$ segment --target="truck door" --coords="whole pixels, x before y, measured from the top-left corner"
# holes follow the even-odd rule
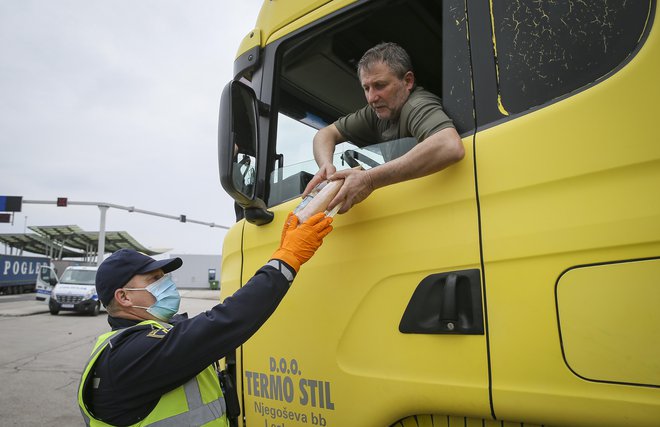
[[[292,33],[262,50],[260,100],[269,106],[269,119],[261,115],[260,150],[245,150],[257,161],[256,182],[267,181],[268,187],[263,193],[274,218],[269,224],[245,224],[243,231],[243,278],[249,278],[270,256],[278,245],[285,216],[300,202],[299,196],[316,167],[311,161],[313,129],[304,124],[330,123],[341,112],[347,113],[366,103],[349,64],[381,40],[414,35],[414,39],[401,41],[419,63],[417,82],[443,95],[445,106],[463,137],[466,153],[464,160],[440,173],[380,189],[345,215],[335,217],[334,230],[312,260],[304,266],[277,311],[242,350],[244,408],[248,425],[280,422],[282,413],[293,419],[292,425],[305,425],[303,421],[323,425],[389,425],[408,416],[423,413],[468,414],[490,418],[487,343],[483,312],[478,216],[472,143],[474,127],[465,10],[448,2],[394,2],[387,8],[377,1],[364,9],[351,8],[337,26],[330,20],[301,32],[280,28],[280,34]],[[356,157],[385,161],[382,151],[365,149]],[[345,168],[339,155],[355,146],[338,148],[337,165]],[[272,167],[264,174],[265,163]],[[259,89],[258,79],[251,84]]]
[[[58,278],[56,273],[52,267],[44,265],[42,265],[37,276],[36,287],[36,299],[40,301],[44,301],[47,303],[49,302],[51,294],[53,288],[58,282]]]
[[[651,1],[617,3],[549,2],[537,7],[525,7],[516,2],[469,2],[478,130],[475,143],[488,320],[494,413],[498,419],[534,421],[553,425],[655,425],[660,417],[660,348],[657,337],[660,324],[656,306],[660,296],[657,278],[660,274],[660,205],[657,193],[660,183],[660,154],[656,129],[660,91],[656,78],[660,65],[658,32],[649,30],[657,10]],[[645,319],[634,327],[626,319]]]

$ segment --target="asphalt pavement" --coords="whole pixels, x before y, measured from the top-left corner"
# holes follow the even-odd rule
[[[46,302],[36,300],[36,293],[5,296],[0,296],[0,317],[13,317],[26,316],[44,313],[48,313],[48,306]],[[207,289],[179,289],[182,299],[182,303],[181,312],[185,312],[186,300],[206,300],[220,302],[220,291]]]
[[[81,375],[97,337],[110,330],[105,312],[96,317],[64,311],[55,316],[50,314],[46,303],[36,300],[36,294],[0,295],[0,329],[2,333],[2,350],[0,354],[0,382],[2,389],[0,396],[0,427],[51,426],[84,427],[77,400],[77,389]],[[190,317],[210,309],[220,301],[220,290],[180,290],[182,297],[180,312],[187,312]]]

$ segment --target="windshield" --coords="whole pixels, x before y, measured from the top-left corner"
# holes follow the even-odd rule
[[[84,285],[95,285],[96,270],[81,270],[67,269],[63,274],[60,281],[63,283],[71,284]]]

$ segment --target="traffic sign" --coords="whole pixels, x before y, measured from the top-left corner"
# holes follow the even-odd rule
[[[0,196],[0,212],[20,212],[22,205],[22,196]]]

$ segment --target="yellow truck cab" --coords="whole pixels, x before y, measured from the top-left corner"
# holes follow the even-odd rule
[[[410,53],[418,85],[440,96],[464,143],[465,159],[439,173],[379,189],[347,213],[335,217],[333,230],[315,256],[302,268],[285,299],[267,323],[225,363],[234,371],[242,408],[239,426],[464,426],[541,425],[564,426],[660,426],[660,143],[654,123],[660,116],[660,42],[656,1],[526,1],[514,2],[458,0],[305,1],[264,1],[256,26],[243,41],[234,64],[235,77],[222,92],[219,131],[220,183],[240,207],[239,218],[224,240],[221,287],[224,298],[242,286],[277,248],[284,219],[301,200],[300,194],[318,169],[311,154],[315,131],[366,105],[355,64],[366,50],[384,40],[399,43]],[[376,167],[418,141],[393,141],[359,148],[349,142],[337,147],[335,164],[339,170],[358,163],[365,168]]]

